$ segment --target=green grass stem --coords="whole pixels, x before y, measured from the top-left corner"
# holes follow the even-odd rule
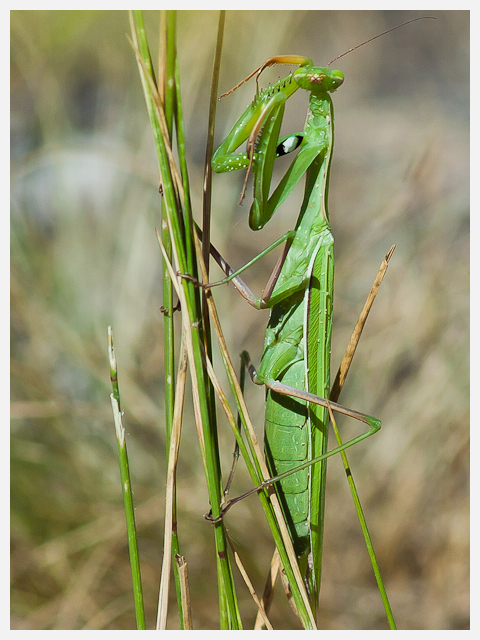
[[[123,414],[120,408],[120,397],[116,359],[114,351],[113,334],[112,328],[108,326],[108,348],[110,367],[110,376],[112,384],[111,400],[117,441],[123,497],[127,529],[127,533],[131,567],[137,628],[139,630],[146,630],[142,584],[136,531],[134,510],[125,433],[125,429],[123,425]]]

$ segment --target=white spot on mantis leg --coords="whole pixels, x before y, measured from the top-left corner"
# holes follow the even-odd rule
[[[283,142],[282,147],[283,152],[286,154],[295,149],[297,145],[297,139],[294,137],[290,137],[292,138],[288,138]]]

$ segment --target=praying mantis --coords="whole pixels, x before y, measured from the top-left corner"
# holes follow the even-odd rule
[[[304,199],[295,230],[286,234],[270,248],[286,240],[286,250],[261,299],[247,293],[238,281],[238,272],[229,276],[240,289],[249,303],[256,308],[272,308],[267,329],[263,354],[258,373],[250,366],[255,382],[266,385],[265,452],[273,476],[290,472],[279,484],[278,493],[302,574],[305,578],[312,601],[316,602],[319,590],[325,501],[327,440],[330,407],[366,423],[370,430],[342,446],[346,448],[378,431],[381,423],[374,418],[326,401],[330,392],[330,362],[334,268],[333,241],[327,207],[329,174],[333,147],[334,121],[331,95],[343,82],[343,74],[339,71],[314,66],[310,59],[297,56],[280,56],[268,60],[256,73],[273,64],[298,64],[297,71],[258,94],[214,154],[212,166],[218,172],[250,167],[253,174],[254,198],[249,217],[250,228],[258,231],[266,224],[303,175],[307,172]],[[278,138],[286,101],[299,87],[310,92],[309,113],[304,131]],[[298,148],[298,153],[273,194],[268,197],[275,159]],[[248,138],[247,153],[232,153]]]
[[[257,94],[213,155],[212,166],[217,173],[246,169],[247,175],[240,200],[244,199],[248,176],[253,176],[253,202],[248,216],[251,230],[260,230],[265,226],[302,177],[306,175],[304,196],[296,226],[241,269],[234,272],[220,260],[228,276],[222,282],[232,281],[248,302],[257,309],[271,308],[260,366],[257,372],[245,351],[241,354],[254,382],[266,386],[265,430],[265,452],[272,479],[262,486],[275,482],[282,509],[311,602],[316,607],[320,587],[327,458],[376,433],[381,427],[380,421],[373,417],[341,406],[329,401],[334,267],[333,240],[328,213],[328,189],[334,139],[334,113],[331,95],[342,85],[344,78],[341,71],[315,66],[308,57],[284,55],[271,58],[249,75],[229,93],[254,76],[258,78],[266,67],[279,64],[297,65],[296,71]],[[285,249],[261,297],[257,299],[239,277],[240,273],[263,255],[285,241]],[[309,108],[304,130],[280,137],[280,130],[287,100],[299,87],[309,93]],[[327,452],[328,429],[333,410],[364,422],[369,430]],[[271,196],[270,188],[275,160],[296,150],[297,154]],[[246,152],[238,153],[237,149],[245,142]]]

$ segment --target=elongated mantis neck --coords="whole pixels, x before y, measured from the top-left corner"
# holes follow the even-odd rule
[[[317,212],[316,217],[311,222],[311,226],[318,229],[319,225],[329,224],[328,201],[328,189],[330,170],[334,139],[333,102],[327,91],[311,95],[305,128],[306,133],[314,140],[316,145],[324,145],[324,152],[308,169],[304,200],[298,224],[300,224],[305,214],[310,210]]]

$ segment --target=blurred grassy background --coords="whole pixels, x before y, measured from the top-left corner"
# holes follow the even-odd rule
[[[160,222],[156,162],[134,57],[127,40],[128,14],[114,11],[11,12],[12,201],[11,232],[11,356],[12,436],[11,441],[12,627],[18,629],[133,629],[133,602],[109,392],[106,327],[113,324],[137,513],[148,627],[153,629],[162,554],[162,512],[165,470],[162,407],[162,333],[160,256],[153,229]],[[382,418],[384,429],[349,455],[399,629],[467,629],[469,625],[468,378],[469,182],[469,12],[437,11],[437,20],[419,21],[371,43],[334,64],[345,73],[345,83],[335,95],[336,143],[331,180],[330,216],[336,243],[336,281],[332,376],[383,255],[394,242],[398,246],[367,325],[341,403]],[[226,91],[272,54],[300,53],[322,64],[372,36],[421,13],[394,11],[228,11],[220,89]],[[328,629],[384,629],[381,605],[340,461],[330,460],[326,530],[319,626]],[[202,518],[208,507],[194,425],[187,413],[182,442],[178,496],[180,541],[189,565],[195,629],[219,628],[211,528]],[[178,15],[179,51],[194,209],[199,220],[208,98],[217,13],[183,11]],[[236,206],[243,175],[215,176],[212,239],[233,265],[241,265],[294,224],[302,187],[261,234],[250,232],[245,220],[249,205]],[[251,497],[230,512],[227,523],[257,590],[261,592],[273,547],[258,501]],[[230,287],[215,292],[232,354],[246,347],[258,363],[268,314],[255,313]],[[219,104],[216,141],[220,141],[254,94],[251,84]],[[303,128],[307,96],[296,95],[285,119],[285,132]],[[279,591],[272,618],[275,628],[297,628],[297,622]],[[247,280],[258,293],[266,283],[275,255],[247,274]],[[247,389],[255,424],[261,434],[263,391]],[[247,629],[252,623],[255,609],[239,579],[240,603]],[[220,425],[225,468],[230,464],[231,438],[223,419]],[[154,43],[159,17],[147,11],[145,19]],[[271,81],[286,74],[283,68],[271,69]],[[249,483],[240,473],[235,493]],[[170,628],[178,628],[173,604]]]

